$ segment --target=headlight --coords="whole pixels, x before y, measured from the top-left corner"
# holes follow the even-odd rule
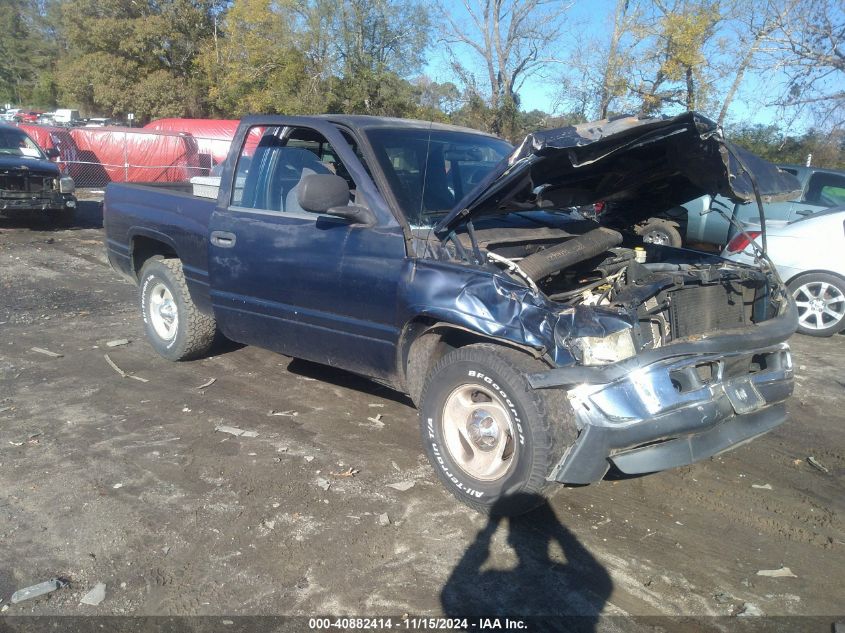
[[[576,356],[580,355],[580,360],[583,365],[602,365],[616,362],[634,356],[636,352],[632,331],[626,328],[603,337],[587,337],[573,338],[571,342],[572,349],[576,352]]]
[[[68,176],[64,176],[66,177],[61,177],[59,182],[60,192],[64,194],[69,194],[75,192],[75,184],[73,179]]]

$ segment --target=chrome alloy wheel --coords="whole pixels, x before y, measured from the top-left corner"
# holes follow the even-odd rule
[[[798,287],[792,294],[799,312],[799,323],[805,328],[812,330],[820,330],[828,328],[842,321],[845,316],[845,296],[840,289],[829,283],[821,281],[810,281]]]
[[[178,310],[171,291],[162,283],[157,283],[152,289],[149,296],[149,316],[155,332],[162,339],[168,341],[173,339],[176,335],[178,328]]]
[[[469,476],[482,481],[494,481],[504,476],[515,463],[514,438],[515,433],[510,413],[496,394],[480,385],[460,385],[447,398],[444,405],[442,418],[443,434],[448,452],[457,465]]]

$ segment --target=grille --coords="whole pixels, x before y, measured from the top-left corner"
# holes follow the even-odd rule
[[[35,175],[11,174],[0,175],[0,190],[15,193],[47,193],[53,191],[56,187],[55,177]]]
[[[671,293],[669,314],[673,338],[680,338],[707,333],[719,330],[739,327],[747,324],[746,308],[743,302],[742,288],[735,288],[728,284],[717,284],[683,288]]]

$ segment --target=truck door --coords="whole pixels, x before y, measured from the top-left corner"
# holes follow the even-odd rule
[[[290,356],[312,360],[371,376],[388,378],[394,373],[396,347],[399,334],[396,321],[397,292],[406,258],[405,241],[402,229],[387,207],[364,167],[338,128],[326,121],[307,126],[283,117],[265,117],[237,134],[241,149],[225,183],[210,223],[209,268],[212,301],[221,332],[235,341],[267,348]],[[333,172],[348,180],[355,202],[369,207],[377,218],[375,226],[354,225],[350,220],[306,212],[297,203],[296,193],[299,180],[307,174]]]

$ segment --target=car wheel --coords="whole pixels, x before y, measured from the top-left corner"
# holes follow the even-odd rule
[[[149,260],[142,266],[139,290],[143,318],[148,339],[156,351],[166,359],[174,361],[187,360],[201,356],[209,350],[215,338],[216,326],[215,319],[200,312],[190,297],[180,260],[157,257]]]
[[[675,247],[681,247],[683,242],[680,232],[672,225],[665,221],[657,219],[650,219],[643,225],[637,228],[637,233],[642,236],[643,242]]]
[[[545,478],[575,435],[574,414],[560,391],[532,390],[526,379],[527,374],[548,369],[545,365],[518,351],[489,344],[476,344],[450,351],[434,366],[427,379],[420,401],[420,422],[424,449],[437,475],[448,490],[462,502],[480,512],[511,516],[526,513],[543,500],[539,496],[549,485]]]
[[[813,273],[797,277],[787,285],[798,309],[799,317],[798,331],[804,334],[821,337],[830,336],[845,329],[845,280],[837,276],[825,273]]]

